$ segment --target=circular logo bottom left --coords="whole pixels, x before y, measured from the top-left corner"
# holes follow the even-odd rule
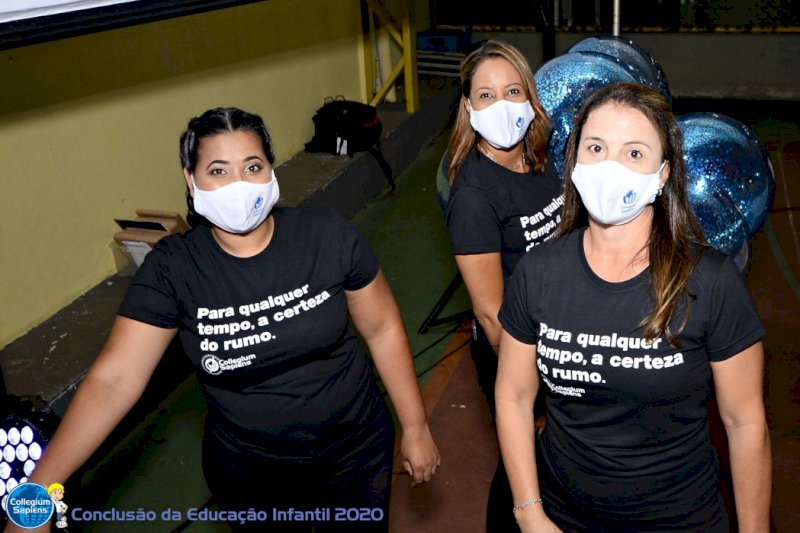
[[[54,504],[45,487],[34,483],[22,483],[14,488],[9,494],[6,503],[6,511],[9,519],[18,526],[27,529],[32,529],[40,526],[49,521],[54,511]]]

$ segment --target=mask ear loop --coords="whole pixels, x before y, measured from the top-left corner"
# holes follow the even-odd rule
[[[660,176],[660,174],[666,165],[668,161],[664,160],[659,168],[657,172]],[[657,196],[661,196],[663,188],[663,184],[659,184],[658,193],[657,191]]]

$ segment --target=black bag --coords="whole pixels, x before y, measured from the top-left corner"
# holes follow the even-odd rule
[[[342,95],[335,98],[326,98],[322,107],[318,109],[313,119],[315,130],[312,140],[305,145],[306,152],[323,152],[339,155],[347,155],[352,157],[355,152],[366,151],[374,156],[391,187],[391,193],[396,189],[391,168],[384,158],[380,149],[380,138],[382,131],[382,125],[374,106],[353,101],[345,100]]]

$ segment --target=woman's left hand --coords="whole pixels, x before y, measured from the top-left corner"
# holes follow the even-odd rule
[[[412,486],[430,481],[441,463],[441,458],[437,447],[432,437],[428,425],[424,423],[423,427],[403,429],[401,444],[401,456],[404,470],[412,477]]]

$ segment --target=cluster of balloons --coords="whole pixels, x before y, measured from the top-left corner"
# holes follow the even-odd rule
[[[732,256],[740,269],[744,268],[749,258],[749,243],[764,223],[774,198],[775,183],[772,168],[765,148],[746,126],[732,118],[711,112],[681,115],[676,118],[684,138],[684,151],[689,183],[689,198],[710,245]],[[672,100],[664,72],[657,62],[643,49],[628,39],[610,35],[601,35],[582,40],[568,49],[566,53],[543,64],[534,75],[538,95],[554,126],[548,145],[548,153],[559,174],[563,176],[564,150],[576,116],[587,99],[599,88],[609,83],[630,82],[645,84],[660,92],[668,101]]]

